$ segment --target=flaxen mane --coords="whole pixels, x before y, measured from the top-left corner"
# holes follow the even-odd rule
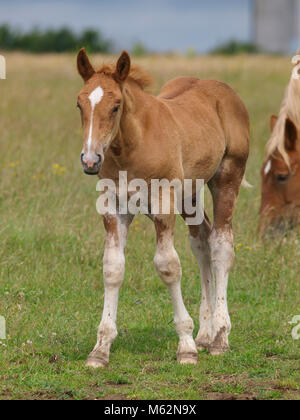
[[[140,87],[143,90],[153,85],[153,80],[152,78],[147,71],[138,66],[131,66],[130,72],[129,75],[129,81],[130,79],[133,81],[137,83]],[[115,65],[111,64],[104,64],[98,71],[97,69],[97,73],[101,73],[107,75],[107,76],[111,76],[115,73],[116,67]]]
[[[289,118],[293,121],[299,131],[300,129],[300,79],[296,79],[292,75],[288,86],[286,90],[285,97],[280,110],[279,116],[270,139],[267,144],[266,148],[265,157],[266,162],[272,154],[277,150],[279,151],[288,166],[290,166],[290,162],[288,154],[285,149],[285,129],[286,119]],[[299,64],[300,59],[294,64]],[[297,54],[298,56],[300,53],[300,49]],[[293,70],[294,73],[294,67]]]

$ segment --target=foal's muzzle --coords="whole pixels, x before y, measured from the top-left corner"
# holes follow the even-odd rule
[[[101,155],[94,155],[90,156],[83,153],[81,155],[81,161],[84,171],[85,174],[90,175],[95,175],[99,174],[102,160]]]

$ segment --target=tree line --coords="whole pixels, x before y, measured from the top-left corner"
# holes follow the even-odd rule
[[[101,32],[91,28],[78,33],[76,33],[68,27],[63,27],[56,29],[47,29],[43,30],[37,27],[25,32],[18,29],[14,28],[7,24],[2,24],[0,27],[0,51],[22,51],[34,53],[51,53],[74,52],[83,47],[90,53],[111,53],[115,50],[115,46],[112,41],[104,37]],[[211,54],[231,55],[242,54],[254,54],[260,52],[256,46],[250,43],[241,42],[232,40],[210,51]],[[131,53],[135,56],[146,56],[152,53],[142,42],[137,42],[131,49]],[[193,48],[188,48],[185,55],[190,58],[198,55],[197,50]]]
[[[90,53],[108,53],[112,51],[113,47],[112,41],[104,37],[101,32],[93,29],[87,29],[77,34],[68,27],[64,27],[57,29],[49,29],[43,30],[38,28],[34,28],[26,32],[13,28],[7,24],[2,24],[0,27],[0,50],[11,51],[24,51],[34,53],[49,53],[72,52],[84,46]]]

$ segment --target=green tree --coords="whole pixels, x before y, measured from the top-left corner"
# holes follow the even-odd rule
[[[79,34],[75,34],[70,28],[64,27],[57,29],[52,29],[42,30],[36,27],[24,33],[14,29],[12,29],[9,25],[5,24],[0,26],[0,48],[4,50],[17,50],[35,53],[66,52],[70,52],[75,51],[79,48],[84,47],[91,52],[98,52],[107,53],[112,50],[112,42],[104,38],[102,34],[92,29],[88,29]]]
[[[212,54],[230,55],[245,54],[254,54],[259,52],[258,48],[254,45],[255,44],[245,42],[241,42],[234,40],[232,40],[216,48],[211,51]]]

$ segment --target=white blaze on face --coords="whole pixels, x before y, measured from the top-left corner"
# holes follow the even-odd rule
[[[100,86],[90,93],[89,98],[91,105],[91,109],[92,109],[91,113],[91,117],[89,133],[88,142],[87,141],[88,147],[88,153],[90,153],[92,143],[93,123],[94,110],[96,106],[96,105],[100,103],[103,97],[104,93],[103,89]]]
[[[266,176],[270,171],[272,166],[271,163],[271,162],[270,160],[267,162],[264,172]]]

